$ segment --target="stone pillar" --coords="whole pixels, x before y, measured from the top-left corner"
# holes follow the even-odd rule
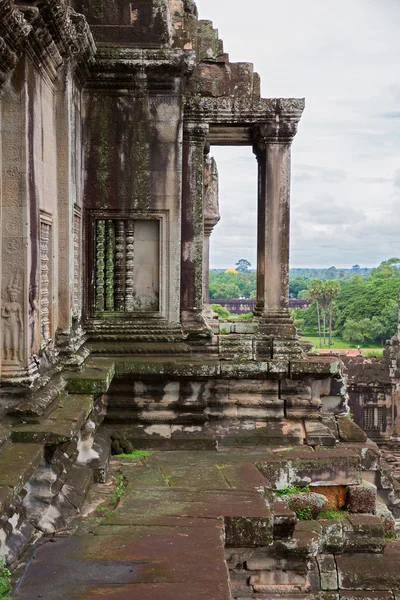
[[[216,163],[214,158],[206,156],[205,160],[204,183],[204,225],[203,268],[203,303],[205,306],[206,313],[209,312],[209,264],[210,236],[216,224],[220,221],[219,206],[219,201],[218,172]]]
[[[2,93],[2,212],[3,216],[1,236],[2,250],[2,267],[1,290],[2,294],[1,319],[1,370],[2,382],[7,381],[7,385],[29,385],[39,376],[33,356],[38,350],[36,341],[39,330],[39,288],[38,281],[39,259],[38,209],[33,182],[33,102],[28,93],[28,73],[33,70],[24,57],[14,72],[13,77]]]
[[[203,206],[204,184],[204,150],[206,138],[208,131],[208,125],[193,123],[185,123],[183,133],[183,146],[182,209],[181,260],[181,320],[184,331],[191,337],[208,337],[212,334],[205,322],[203,314],[203,277],[204,211]]]
[[[77,108],[74,96],[80,97],[80,92],[74,86],[73,80],[74,74],[71,65],[67,63],[59,72],[56,97],[57,157],[58,212],[59,218],[58,241],[59,250],[58,255],[58,321],[57,342],[60,353],[64,361],[71,365],[81,364],[87,353],[81,346],[86,339],[81,325],[81,300],[80,296],[82,271],[81,259],[82,253],[82,247],[81,222],[79,173],[80,159],[78,152],[80,141],[80,130],[77,125],[81,116]]]
[[[290,189],[291,167],[291,144],[297,129],[299,115],[284,115],[277,113],[259,128],[255,136],[255,145],[254,150],[257,157],[259,168],[258,197],[258,253],[257,266],[258,270],[256,315],[260,316],[260,335],[271,340],[272,358],[301,355],[301,350],[297,340],[296,331],[289,313],[289,255],[290,233]]]

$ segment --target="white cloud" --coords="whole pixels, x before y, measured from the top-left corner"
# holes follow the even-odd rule
[[[262,79],[262,92],[265,97],[306,96],[306,107],[293,148],[292,212],[291,257],[293,266],[327,266],[376,265],[383,259],[400,254],[400,212],[395,203],[400,201],[400,88],[398,62],[400,51],[400,6],[397,0],[327,0],[323,3],[312,0],[248,0],[245,6],[236,0],[197,0],[200,17],[213,20],[233,61],[253,62]],[[235,259],[246,257],[255,264],[256,226],[256,163],[250,149],[212,148],[212,153],[217,156],[221,180],[221,211],[223,219],[213,233],[211,261],[213,266],[231,266]]]

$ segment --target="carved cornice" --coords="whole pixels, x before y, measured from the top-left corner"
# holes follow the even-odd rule
[[[124,84],[128,89],[141,90],[146,79],[146,88],[151,91],[152,79],[156,79],[156,86],[158,90],[164,82],[165,89],[176,93],[175,78],[185,77],[192,72],[195,66],[195,53],[178,49],[148,49],[125,47],[99,46],[96,56],[96,61],[91,73],[88,85],[93,88],[119,89]]]
[[[200,145],[204,147],[209,130],[208,124],[203,124],[191,122],[184,122],[183,127],[183,142],[189,142],[196,145]]]
[[[9,74],[15,67],[18,61],[18,56],[26,38],[29,34],[31,30],[31,26],[26,22],[20,11],[18,11],[11,0],[0,0],[0,86],[5,82]]]
[[[305,105],[304,99],[289,98],[277,99],[248,98],[242,97],[237,98],[231,97],[223,97],[217,98],[193,96],[185,99],[185,116],[188,120],[204,122],[215,124],[228,124],[249,125],[260,124],[272,121],[278,116],[284,121],[287,119],[297,122],[299,121],[303,112]]]
[[[72,62],[81,72],[88,68],[92,61],[96,50],[90,29],[84,17],[78,14],[63,0],[45,0],[37,7],[28,4],[15,6],[12,0],[0,0],[0,85],[5,81],[17,63],[20,55],[24,49],[38,68],[52,80],[56,78],[59,67],[66,61]]]

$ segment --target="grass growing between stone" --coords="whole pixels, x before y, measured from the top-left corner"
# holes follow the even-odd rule
[[[102,503],[96,508],[96,512],[101,516],[103,521],[112,516],[127,488],[128,483],[126,478],[124,474],[120,473],[113,478],[113,492],[110,498],[108,498],[106,502]]]
[[[329,519],[338,520],[343,520],[349,514],[345,511],[341,511],[330,508],[328,508],[321,512],[318,518],[318,519],[322,519],[331,520]]]
[[[309,486],[302,487],[298,487],[294,485],[290,485],[280,490],[275,490],[274,493],[279,497],[303,493],[309,493],[310,491]]]
[[[124,453],[116,455],[114,455],[115,458],[134,459],[143,458],[147,457],[151,455],[151,451],[139,450],[134,450],[130,453]]]

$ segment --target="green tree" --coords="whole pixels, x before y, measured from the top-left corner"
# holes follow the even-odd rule
[[[251,268],[251,264],[248,260],[244,259],[240,259],[236,264],[236,270],[240,273],[245,273],[249,272],[250,266]]]
[[[348,319],[345,324],[343,331],[343,338],[346,342],[360,345],[364,343],[364,336],[361,330],[362,328],[359,322],[353,319]]]
[[[310,293],[308,289],[302,289],[298,294],[298,299],[305,300],[311,299],[310,298]]]
[[[220,318],[228,318],[231,316],[230,311],[218,304],[212,304],[211,307],[214,312],[219,315]]]
[[[325,281],[323,288],[324,288],[324,294],[326,302],[329,308],[329,348],[332,344],[332,329],[333,307],[333,303],[335,299],[339,296],[340,292],[340,285],[338,281],[335,280]]]

